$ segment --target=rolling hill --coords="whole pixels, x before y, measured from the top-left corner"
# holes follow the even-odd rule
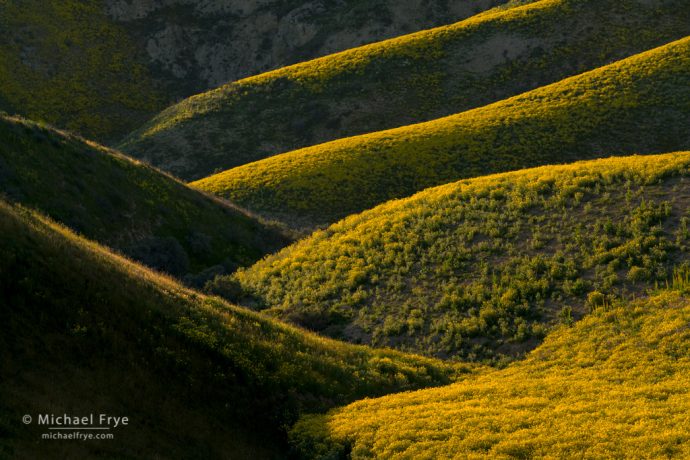
[[[636,0],[541,0],[522,6],[492,10],[458,23],[377,43],[237,81],[185,100],[167,109],[129,136],[121,145],[122,149],[186,180],[192,180],[280,153],[336,139],[430,120],[482,106],[610,63],[690,35],[690,6],[683,0],[644,1]]]
[[[690,458],[690,1],[681,0],[0,0],[0,459],[224,460],[501,459]]]
[[[650,288],[669,279],[674,267],[690,266],[689,229],[690,153],[603,159],[560,166],[550,166],[471,179],[427,190],[409,198],[390,202],[338,222],[229,277],[220,277],[215,283],[217,290],[226,285],[253,301],[247,303],[276,316],[330,336],[346,340],[465,360],[499,362],[517,358],[536,346],[554,323],[572,323],[596,307],[643,294]]]
[[[0,384],[0,457],[28,459],[45,458],[285,458],[285,430],[302,411],[319,411],[366,396],[447,383],[472,369],[416,356],[333,342],[181,287],[177,282],[118,256],[29,210],[0,201],[0,321],[4,332],[0,336],[0,361],[3,375]],[[111,430],[116,440],[80,442],[40,440],[47,427],[21,424],[22,415],[74,415],[105,414],[129,418],[129,425]]]
[[[442,0],[385,0],[374,2],[321,0],[305,2],[293,0],[218,0],[201,2],[189,0],[150,0],[143,2],[116,0],[5,0],[0,3],[0,109],[51,123],[102,141],[115,141],[167,106],[191,95],[243,77],[362,44],[459,20],[503,2],[499,0],[461,0],[450,3]]]
[[[596,312],[571,328],[561,327],[526,359],[505,369],[485,373],[465,382],[441,388],[393,395],[378,399],[361,401],[321,416],[304,418],[291,433],[292,442],[310,459],[341,458],[454,458],[483,459],[560,458],[687,458],[690,454],[690,427],[688,423],[690,376],[690,302],[676,293],[662,293],[647,300]]]
[[[75,136],[32,122],[0,114],[0,193],[10,200],[38,209],[82,234],[118,250],[157,269],[187,280],[192,284],[200,284],[219,273],[232,271],[239,266],[248,265],[288,243],[288,239],[280,233],[230,205],[192,189],[175,179],[135,160]]]
[[[562,163],[587,158],[638,153],[658,153],[690,148],[690,37],[683,39],[612,64],[487,106],[428,122],[339,140],[279,155],[232,169],[193,183],[195,187],[223,196],[263,216],[282,221],[294,228],[313,229],[391,199],[408,196],[419,190],[464,178],[544,164]]]

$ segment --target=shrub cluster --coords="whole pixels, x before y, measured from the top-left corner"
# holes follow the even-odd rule
[[[241,285],[244,297],[254,295],[258,307],[270,306],[269,313],[338,338],[424,353],[473,360],[495,360],[515,356],[535,345],[551,324],[579,318],[587,312],[620,299],[644,294],[646,290],[671,278],[673,267],[690,262],[687,223],[690,217],[685,196],[690,185],[688,152],[655,156],[637,156],[546,167],[474,179],[427,190],[406,200],[394,201],[342,221],[239,272],[228,283]]]

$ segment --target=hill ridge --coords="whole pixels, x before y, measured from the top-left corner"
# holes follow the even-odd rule
[[[77,136],[20,118],[0,115],[0,193],[7,199],[37,208],[88,237],[98,240],[158,269],[187,280],[191,284],[202,285],[205,279],[251,263],[285,245],[289,240],[279,231],[234,205],[189,187],[177,179],[133,158]]]
[[[558,163],[613,154],[658,153],[690,147],[685,128],[690,120],[687,102],[690,98],[689,60],[690,36],[595,70],[483,107],[429,122],[343,139],[286,153],[242,166],[196,181],[192,185],[227,198],[262,215],[281,220],[294,228],[312,228],[327,224],[385,201],[406,196],[425,188],[468,177],[550,163]]]
[[[669,279],[674,268],[690,265],[688,238],[690,191],[690,152],[668,154],[609,158],[489,175],[427,189],[408,198],[390,201],[370,210],[346,218],[232,275],[216,279],[216,287],[231,285],[246,298],[239,300],[286,320],[336,338],[444,357],[476,361],[501,362],[516,359],[536,346],[555,323],[576,321],[593,308],[618,299],[642,295],[650,288]]]
[[[281,153],[340,138],[427,121],[489,104],[602,66],[689,35],[690,10],[684,2],[674,1],[651,5],[636,1],[543,0],[525,5],[490,11],[449,26],[423,31],[277,70],[225,85],[213,91],[194,96],[167,109],[127,138],[121,145],[124,150],[174,173],[187,180],[195,180],[222,169],[228,169]],[[567,22],[575,32],[569,34],[560,26]]]
[[[0,383],[0,393],[4,395],[0,419],[0,455],[21,458],[154,457],[163,454],[177,458],[282,458],[285,448],[284,429],[303,411],[320,411],[336,404],[383,392],[441,384],[460,378],[472,369],[412,355],[334,342],[183,287],[176,280],[155,272],[111,251],[32,211],[0,200],[0,293],[0,316],[5,332],[0,337],[0,354],[4,375]],[[88,414],[97,411],[129,417],[130,425],[114,432],[124,442],[39,442],[44,426],[18,424],[23,414]]]
[[[448,4],[442,0],[379,1],[375,3],[358,1],[324,2],[228,0],[198,2],[187,0],[151,0],[144,2],[117,0],[25,0],[20,3],[4,0],[0,18],[0,109],[49,122],[104,142],[115,142],[168,105],[193,94],[213,88],[227,81],[371,41],[460,19],[498,4],[504,0],[461,0]]]

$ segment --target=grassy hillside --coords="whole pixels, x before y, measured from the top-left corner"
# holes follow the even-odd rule
[[[282,220],[295,227],[311,227],[325,224],[391,199],[410,195],[425,188],[469,177],[549,163],[557,163],[615,154],[654,153],[690,148],[690,37],[587,73],[487,106],[429,122],[340,140],[276,156],[227,171],[193,183],[197,187],[226,197],[256,212]]]
[[[338,343],[283,325],[248,311],[186,289],[173,281],[120,257],[27,210],[0,202],[0,321],[4,330],[0,337],[0,360],[3,376],[0,382],[0,457],[6,458],[277,458],[285,454],[283,430],[301,411],[317,411],[366,396],[447,383],[470,368],[454,366],[430,359]],[[113,430],[115,440],[72,443],[40,440],[41,426],[21,424],[21,416],[44,413],[81,415],[105,413],[130,418],[130,426]]]
[[[372,3],[360,0],[305,2],[294,0],[218,0],[207,2],[151,0],[142,3],[113,0],[4,0],[0,4],[0,109],[39,119],[102,141],[115,141],[167,106],[183,98],[233,80],[374,41],[459,20],[502,2],[498,0],[459,0],[450,5],[444,0],[383,0]]]
[[[178,181],[152,168],[118,153],[71,135],[27,121],[0,115],[0,191],[6,198],[38,209],[88,237],[113,247],[157,269],[200,283],[218,273],[231,271],[241,265],[248,265],[286,244],[287,239],[278,232],[222,202],[191,189]]]
[[[323,416],[304,418],[292,432],[292,442],[306,453],[305,458],[341,458],[334,454],[349,452],[351,458],[483,458],[500,459],[533,458],[687,458],[690,454],[690,427],[688,423],[690,376],[690,302],[685,298],[669,292],[652,298],[608,310],[600,309],[572,328],[561,327],[524,361],[503,370],[487,373],[462,383],[442,388],[408,393],[358,402]]]
[[[101,0],[76,1],[72,0],[4,0],[0,5],[0,109],[21,114],[101,139],[113,139],[139,125],[172,100],[164,95],[145,63],[145,50],[139,48],[127,31],[107,17]]]
[[[185,179],[197,179],[222,169],[228,169],[293,149],[354,135],[397,127],[449,115],[497,101],[604,65],[690,35],[690,5],[682,0],[645,2],[637,0],[540,0],[521,7],[496,9],[452,25],[413,34],[363,47],[245,79],[188,99],[166,110],[127,138],[121,146],[124,150]]]
[[[346,219],[236,273],[234,277],[217,279],[216,286],[242,287],[246,295],[255,297],[254,304],[274,315],[334,337],[441,356],[455,356],[470,360],[506,360],[535,347],[552,324],[574,322],[593,308],[623,298],[640,295],[655,284],[669,279],[673,267],[690,263],[689,244],[690,152],[663,155],[617,158],[546,167],[472,179],[424,191],[408,199],[394,201]]]

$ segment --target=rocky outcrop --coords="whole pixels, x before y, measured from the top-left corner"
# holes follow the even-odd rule
[[[290,0],[26,0],[21,2],[0,2],[0,109],[50,123],[107,143],[114,143],[165,107],[192,95],[240,78],[362,44],[461,19],[506,0],[321,0],[302,1]]]
[[[365,2],[353,0],[315,0],[306,2],[267,0],[208,0],[204,1],[182,0],[106,0],[106,12],[109,17],[125,26],[147,52],[150,65],[188,93],[215,87],[223,83],[286,65],[354,47],[363,44],[459,20],[503,2],[499,0],[460,1],[434,0],[389,0],[374,2]]]

